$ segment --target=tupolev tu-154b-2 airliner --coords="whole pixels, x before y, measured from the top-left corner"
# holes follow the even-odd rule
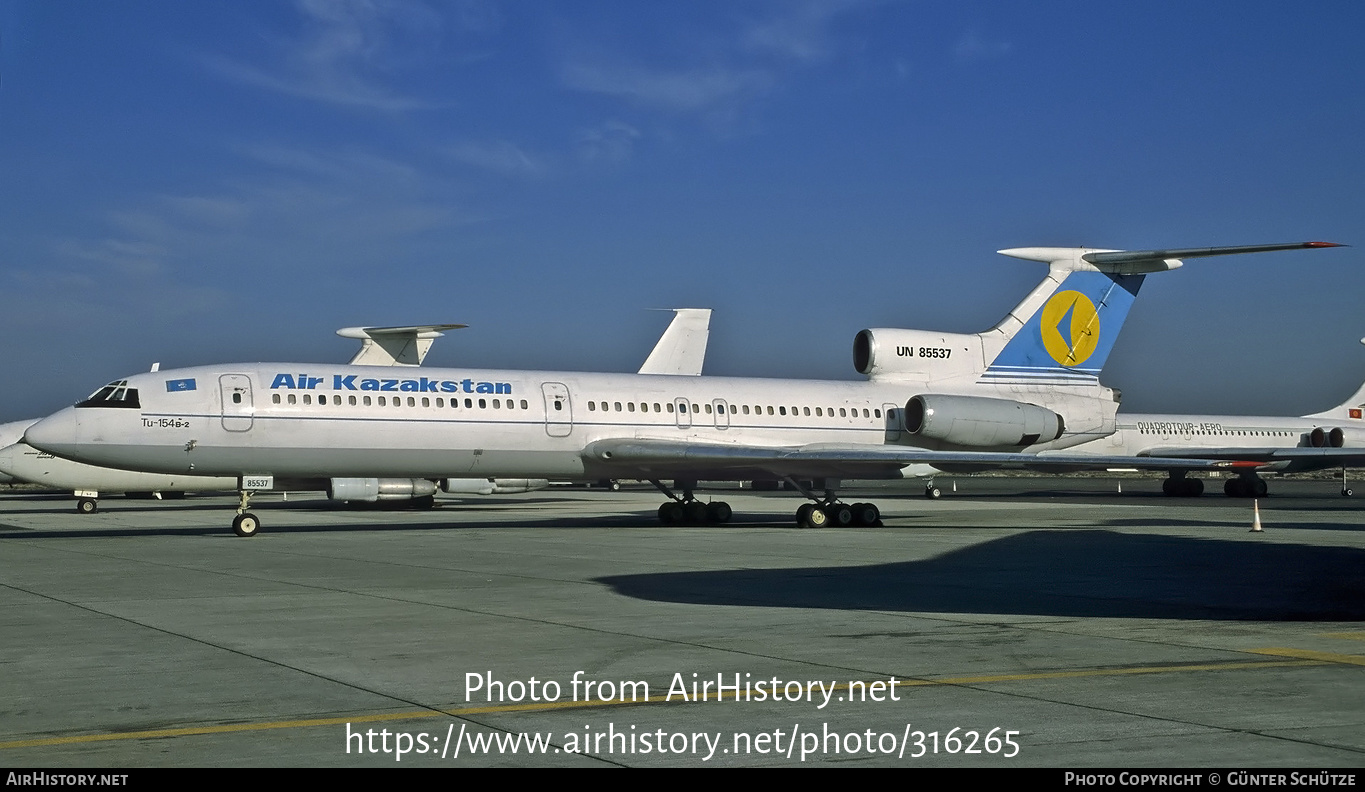
[[[489,477],[595,480],[628,478],[651,481],[668,499],[658,510],[662,522],[728,522],[729,504],[695,498],[697,481],[753,479],[786,480],[809,499],[795,514],[800,527],[879,524],[879,509],[871,503],[844,504],[836,497],[842,479],[900,478],[906,465],[928,464],[945,471],[1013,467],[1050,471],[1140,466],[1167,470],[1176,459],[1066,454],[1063,450],[1113,433],[1119,396],[1097,378],[1146,274],[1179,268],[1185,258],[1337,246],[1332,243],[1310,242],[1213,248],[1131,251],[1078,248],[1019,248],[1001,251],[1005,255],[1049,264],[1048,276],[994,327],[977,335],[886,328],[861,330],[853,342],[854,365],[865,381],[837,381],[541,371],[434,369],[378,372],[374,368],[290,363],[261,363],[189,368],[131,375],[27,429],[24,440],[45,452],[87,463],[141,471],[238,477],[240,501],[233,528],[241,536],[255,535],[261,521],[247,509],[252,492],[321,481],[329,491],[362,497],[384,480]],[[1239,460],[1182,461],[1179,467],[1233,467]]]

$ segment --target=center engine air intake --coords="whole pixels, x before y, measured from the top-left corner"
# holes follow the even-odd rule
[[[1057,439],[1065,432],[1065,419],[1055,412],[1038,406],[1010,400],[954,395],[929,394],[914,396],[907,402],[904,413],[905,430],[914,435],[966,447],[1024,447]]]

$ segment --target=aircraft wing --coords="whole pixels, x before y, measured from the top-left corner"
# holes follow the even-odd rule
[[[1296,447],[1290,448],[1256,447],[1193,448],[1169,447],[1149,449],[1144,455],[1179,459],[1187,462],[1214,460],[1236,460],[1260,463],[1268,467],[1287,472],[1315,470],[1336,467],[1365,467],[1365,448],[1333,447]]]
[[[1045,456],[1019,453],[940,451],[890,445],[811,444],[800,446],[760,446],[625,438],[597,440],[584,449],[583,458],[591,467],[617,471],[619,478],[680,478],[706,479],[778,477],[827,478],[895,478],[902,467],[912,464],[928,464],[945,469],[1020,469],[1044,472],[1062,472],[1118,468],[1171,469],[1222,469],[1261,465],[1243,460],[1049,454]]]

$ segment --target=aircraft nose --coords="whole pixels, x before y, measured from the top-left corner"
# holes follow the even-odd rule
[[[66,456],[77,444],[77,430],[78,426],[75,408],[70,407],[37,422],[25,430],[23,441],[40,450],[60,456]]]

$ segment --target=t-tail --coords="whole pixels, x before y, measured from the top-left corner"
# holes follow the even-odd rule
[[[958,334],[888,328],[862,330],[854,344],[855,367],[870,378],[942,383],[954,381],[1014,385],[1095,385],[1147,274],[1180,268],[1186,258],[1340,246],[1335,243],[1310,242],[1246,246],[1132,251],[1083,248],[1036,247],[1001,250],[1002,255],[1049,264],[1045,279],[994,327],[980,334]]]

